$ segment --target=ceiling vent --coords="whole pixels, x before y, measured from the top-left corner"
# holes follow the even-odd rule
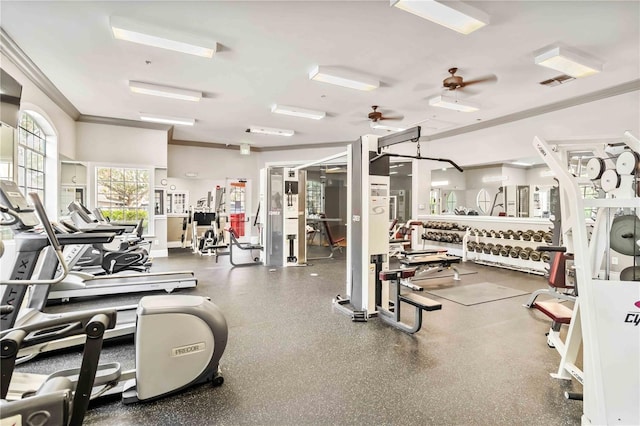
[[[565,84],[571,81],[575,80],[575,78],[571,76],[563,74],[550,79],[546,80],[539,83],[541,85],[549,87],[554,87],[563,84]]]

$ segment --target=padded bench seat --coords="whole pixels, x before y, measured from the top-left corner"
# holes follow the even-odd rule
[[[448,249],[412,249],[414,250],[409,250],[401,251],[400,254],[407,256],[425,255],[436,254],[446,253]]]
[[[553,322],[561,324],[570,324],[573,312],[573,310],[564,305],[556,302],[548,301],[534,303],[534,307],[549,317]]]
[[[438,302],[428,298],[412,293],[408,293],[406,294],[401,294],[399,298],[400,301],[410,304],[418,308],[428,311],[433,311],[442,309],[442,304]]]
[[[379,272],[379,279],[383,281],[395,280],[399,278],[404,279],[409,278],[414,276],[416,272],[416,269],[397,269],[393,270],[387,270]]]
[[[447,265],[455,263],[460,263],[462,259],[460,256],[451,255],[447,254],[436,254],[434,255],[429,255],[415,256],[408,258],[404,259],[400,259],[400,263],[404,265],[411,266],[420,266],[425,265],[440,264]]]

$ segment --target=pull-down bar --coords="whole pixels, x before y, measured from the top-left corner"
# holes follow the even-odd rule
[[[378,154],[370,159],[370,164],[384,157],[395,157],[425,160],[444,162],[449,163],[459,171],[463,173],[463,169],[453,161],[449,159],[428,157],[422,157],[420,154],[420,148],[419,141],[421,129],[420,125],[416,127],[400,132],[389,135],[378,139]],[[382,148],[383,148],[408,141],[417,142],[417,156],[390,153],[386,152],[381,152]]]

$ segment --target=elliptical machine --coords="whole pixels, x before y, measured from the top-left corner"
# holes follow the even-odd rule
[[[137,370],[121,371],[120,363],[112,363],[100,366],[93,385],[95,398],[122,392],[124,403],[155,400],[181,391],[189,387],[206,382],[221,385],[224,381],[218,364],[226,347],[228,328],[224,316],[218,307],[206,298],[200,296],[176,295],[172,296],[148,296],[141,299],[137,309],[135,337]],[[24,291],[18,293],[17,289],[25,287],[33,277],[34,268],[30,268],[28,277],[20,257],[27,256],[35,265],[36,259],[48,244],[46,236],[32,232],[15,242],[18,252],[16,263],[9,280],[3,281],[5,288],[2,305],[11,305],[16,315],[24,299]],[[21,222],[32,223],[37,222],[31,207],[22,196],[14,182],[2,180],[7,208]],[[36,194],[31,194],[35,208],[48,235],[53,235],[52,241],[56,241],[54,232],[49,223],[43,206]],[[57,323],[51,330],[37,332],[37,344],[52,342],[63,336]],[[35,312],[28,320],[32,325],[61,316]],[[78,234],[61,234],[58,239],[61,245],[77,243]],[[13,329],[9,328],[0,331],[0,340],[4,346]],[[55,373],[55,377],[72,377],[78,374],[77,369]],[[40,377],[31,379],[30,390],[37,391],[43,381]],[[59,261],[64,262],[58,245],[55,249]],[[20,328],[30,327],[26,322],[21,322]],[[28,376],[19,381],[26,383],[30,380]],[[66,275],[68,269],[65,264],[62,272]],[[48,278],[39,275],[37,279]],[[55,271],[55,267],[47,269]],[[20,356],[17,350],[15,356]]]

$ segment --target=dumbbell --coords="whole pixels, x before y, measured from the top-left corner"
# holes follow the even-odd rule
[[[498,231],[498,238],[507,238],[507,236],[505,232],[505,231],[500,230],[502,231]]]
[[[485,243],[481,243],[483,242],[479,243],[475,248],[475,251],[479,253],[484,251],[483,250],[483,249],[485,245]]]
[[[541,259],[541,254],[539,251],[533,250],[532,250],[529,255],[530,260],[535,261],[540,261]]]
[[[552,242],[553,235],[552,232],[545,232],[543,238],[545,242],[545,243],[549,244],[553,243]]]
[[[474,241],[469,241],[467,244],[467,249],[470,251],[475,251],[475,246],[478,244]]]
[[[532,235],[532,240],[535,242],[541,242],[543,239],[543,235],[542,231],[539,231]]]
[[[541,260],[545,262],[549,262],[551,258],[550,254],[547,252],[543,252],[541,255]]]
[[[519,256],[521,259],[526,260],[530,259],[530,255],[533,250],[531,247],[526,247],[520,251]]]
[[[522,249],[521,247],[515,246],[510,250],[509,255],[512,258],[518,258],[519,256],[519,254]]]
[[[483,248],[483,253],[487,254],[491,254],[492,249],[494,245],[491,243],[487,243]]]
[[[504,245],[500,250],[500,252],[499,254],[504,257],[508,257],[512,246],[508,245]]]
[[[499,255],[501,250],[503,246],[501,244],[497,244],[493,246],[491,250],[491,254],[495,255]]]

